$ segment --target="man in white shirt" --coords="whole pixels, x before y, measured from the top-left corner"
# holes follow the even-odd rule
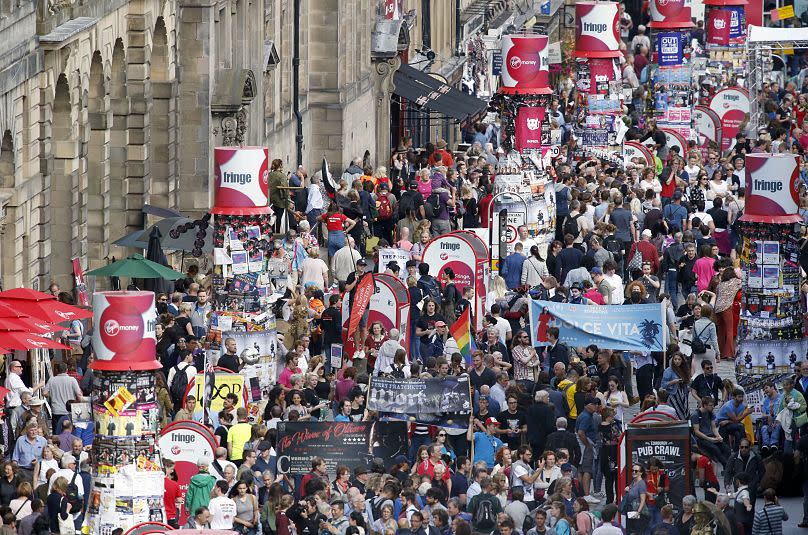
[[[331,268],[334,278],[338,281],[345,282],[349,274],[356,271],[356,264],[362,257],[361,253],[355,249],[355,242],[353,238],[348,236],[346,240],[346,245],[336,251],[331,261]]]
[[[224,474],[226,466],[231,466],[235,474],[237,471],[236,465],[227,459],[228,454],[227,452],[227,448],[223,447],[218,447],[215,452],[215,459],[210,467],[210,474],[217,478],[220,482],[225,480]]]
[[[521,243],[523,246],[522,252],[527,257],[532,246],[536,244],[535,240],[529,236],[529,231],[525,225],[520,225],[517,230],[518,236],[517,243]]]
[[[193,364],[194,360],[194,357],[192,353],[188,352],[185,356],[184,360],[171,368],[168,375],[167,382],[170,393],[171,389],[174,380],[180,372],[184,372],[188,382],[197,375],[197,370]]]
[[[216,530],[233,530],[233,522],[237,512],[235,502],[226,496],[228,489],[228,483],[220,480],[214,485],[213,492],[214,497],[210,501],[208,508],[210,512],[210,528]]]
[[[55,434],[61,431],[56,428],[60,417],[69,414],[66,403],[72,400],[82,401],[84,399],[77,380],[73,377],[67,374],[67,365],[63,362],[56,362],[54,366],[55,375],[49,379],[44,388],[44,395],[49,398],[52,416],[53,433]]]
[[[84,497],[84,490],[82,478],[76,469],[76,458],[71,454],[64,454],[61,459],[61,468],[52,475],[48,482],[48,493],[50,493],[54,483],[58,477],[62,477],[66,479],[68,483],[74,482],[78,490],[79,497]]]
[[[497,329],[499,338],[502,343],[506,345],[512,339],[512,328],[508,320],[500,316],[501,310],[499,304],[493,304],[491,307],[491,314],[496,321],[496,324],[492,326]]]
[[[21,405],[20,393],[24,392],[28,392],[33,395],[38,390],[44,386],[44,383],[37,384],[33,389],[26,386],[21,377],[23,370],[23,366],[20,361],[14,360],[10,364],[8,376],[5,382],[5,387],[11,391],[7,395],[6,405],[7,409],[12,409]]]

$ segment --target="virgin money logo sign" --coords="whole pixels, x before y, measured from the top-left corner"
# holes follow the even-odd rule
[[[547,54],[548,42],[547,36],[511,36],[507,35],[502,37],[502,55],[505,60],[505,68],[501,74],[503,84],[503,88],[524,90],[537,93],[549,91],[549,75]]]
[[[652,22],[669,23],[683,23],[682,26],[688,26],[692,24],[691,17],[691,4],[690,0],[651,0],[651,16]]]
[[[104,330],[106,335],[111,336],[117,336],[121,332],[138,332],[141,326],[137,325],[121,325],[114,319],[109,319],[104,325]]]
[[[155,335],[154,331],[156,321],[153,293],[139,292],[132,295],[120,295],[97,293],[94,302],[94,323],[99,326],[93,333],[93,346],[98,360],[112,360],[118,357],[133,358],[138,361],[140,357],[154,359]]]
[[[449,259],[449,255],[448,254],[444,252],[445,253],[440,253],[439,257],[440,257],[441,260],[445,260],[444,261]]]

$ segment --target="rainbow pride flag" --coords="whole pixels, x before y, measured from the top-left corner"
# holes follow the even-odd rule
[[[466,363],[471,365],[471,359],[472,351],[477,350],[471,335],[471,324],[470,307],[467,307],[465,310],[450,328],[449,333],[457,343],[460,352],[463,356]]]

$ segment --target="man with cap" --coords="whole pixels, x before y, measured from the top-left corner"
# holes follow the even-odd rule
[[[658,252],[655,245],[651,242],[652,232],[648,229],[644,229],[641,234],[641,240],[632,244],[630,251],[626,258],[629,263],[634,254],[638,252],[642,255],[642,261],[651,263],[651,273],[658,273],[660,265]]]
[[[191,477],[186,494],[184,506],[186,515],[190,516],[195,514],[197,510],[201,507],[207,508],[211,498],[211,493],[216,482],[216,478],[208,472],[210,463],[209,459],[203,457],[197,460],[198,473]]]
[[[354,477],[351,483],[353,487],[357,488],[361,494],[365,494],[366,490],[366,486],[370,473],[366,467],[360,466],[354,469]]]
[[[61,468],[54,473],[48,481],[48,493],[50,493],[54,483],[58,477],[64,477],[69,484],[74,483],[78,489],[78,496],[80,497],[84,496],[84,488],[83,481],[77,469],[77,459],[71,454],[67,453],[62,455],[60,462]],[[73,514],[78,514],[79,511],[73,511]]]
[[[46,438],[50,438],[52,434],[51,427],[48,423],[47,418],[43,409],[44,404],[44,400],[37,398],[32,398],[29,402],[29,408],[21,414],[16,431],[16,435],[18,436],[22,434],[27,424],[34,420],[39,425],[43,434]]]
[[[474,445],[474,463],[481,461],[485,462],[489,469],[493,468],[495,464],[495,455],[498,449],[504,445],[502,441],[496,436],[499,430],[499,423],[497,419],[493,417],[488,417],[485,421],[485,426],[484,431],[473,432],[473,423],[470,423],[467,434],[467,440],[473,441]]]
[[[581,478],[581,482],[583,489],[586,494],[584,498],[587,502],[594,503],[599,503],[599,500],[590,494],[590,485],[594,471],[594,464],[598,458],[596,444],[598,438],[599,426],[595,421],[593,416],[600,406],[600,399],[590,395],[585,399],[584,406],[585,410],[581,412],[576,420],[576,433],[582,452],[582,456],[580,466]]]

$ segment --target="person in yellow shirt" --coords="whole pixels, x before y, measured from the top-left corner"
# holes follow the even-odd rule
[[[238,423],[234,425],[229,429],[227,437],[227,443],[229,459],[238,466],[242,464],[244,447],[251,438],[252,430],[252,426],[248,422],[248,414],[246,408],[241,407],[237,409],[237,419]]]

